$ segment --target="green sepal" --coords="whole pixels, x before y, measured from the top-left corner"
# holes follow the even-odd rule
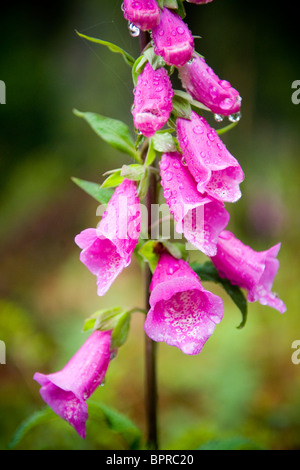
[[[165,153],[166,152],[175,152],[178,150],[177,143],[176,139],[171,135],[170,131],[164,130],[166,131],[160,131],[156,132],[154,136],[152,137],[153,147],[157,152]],[[174,129],[171,129],[172,133]]]
[[[180,95],[182,94],[175,93],[172,100],[173,106],[172,112],[175,117],[178,118],[183,118],[189,120],[191,120],[191,112],[192,110],[190,100],[182,96]]]
[[[247,319],[248,307],[247,301],[244,294],[240,288],[236,285],[232,285],[228,279],[224,279],[220,277],[218,272],[212,262],[209,261],[203,264],[195,263],[191,263],[191,267],[198,275],[202,281],[208,281],[216,283],[221,285],[239,309],[242,315],[242,321],[237,328],[240,329],[244,327],[246,323]]]
[[[92,316],[85,320],[83,331],[90,331],[88,330],[97,331],[95,330],[105,331],[112,330],[112,336],[111,349],[118,348],[123,345],[127,338],[129,330],[130,323],[130,319],[131,315],[126,311],[119,307],[101,310],[93,314]]]
[[[122,55],[126,63],[131,67],[135,64],[135,59],[127,52],[123,49],[116,45],[110,42],[96,38],[85,35],[76,31],[76,34],[80,37],[91,42],[106,46],[111,51],[115,53],[118,53]]]
[[[139,248],[138,253],[149,265],[151,272],[154,273],[154,272],[159,260],[159,254],[155,252],[155,248],[159,242],[156,240],[148,240]]]
[[[134,164],[130,165],[123,165],[122,169],[121,170],[121,176],[127,179],[129,179],[135,181],[140,181],[143,177],[145,172],[145,168],[144,165],[138,164]]]
[[[123,182],[124,178],[125,177],[121,176],[121,169],[117,170],[108,176],[102,184],[101,187],[102,189],[107,188],[113,188],[118,186]]]
[[[177,259],[182,259],[186,261],[188,260],[189,256],[189,254],[184,243],[172,242],[171,242],[167,240],[160,240],[160,241],[165,247],[172,256]]]

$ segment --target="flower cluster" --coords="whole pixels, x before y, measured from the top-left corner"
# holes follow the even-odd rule
[[[247,300],[272,307],[283,313],[286,306],[271,290],[279,265],[277,258],[280,244],[262,252],[257,252],[245,245],[227,230],[230,216],[224,204],[237,202],[241,196],[240,186],[245,176],[239,163],[222,142],[217,132],[200,113],[191,108],[189,116],[177,115],[174,109],[175,91],[172,86],[171,75],[176,67],[182,84],[181,96],[187,97],[187,103],[201,104],[203,112],[211,111],[219,121],[240,112],[241,97],[228,81],[220,79],[195,50],[193,35],[177,10],[165,7],[163,1],[159,3],[154,0],[124,0],[122,8],[125,19],[139,30],[149,32],[150,42],[142,59],[135,85],[132,112],[134,126],[146,144],[171,121],[167,136],[177,132],[171,139],[174,144],[169,150],[160,151],[160,181],[165,200],[176,224],[176,231],[181,234],[197,249],[209,257],[221,277],[247,291]],[[144,325],[146,334],[153,340],[177,347],[184,353],[190,355],[198,354],[223,318],[224,308],[222,298],[204,289],[198,276],[184,257],[176,256],[166,245],[158,252],[150,290],[149,308]],[[130,263],[141,236],[141,198],[139,178],[128,174],[115,189],[98,227],[85,229],[74,240],[81,250],[80,260],[97,279],[97,294],[103,296],[118,276]],[[84,438],[87,415],[86,400],[103,380],[116,344],[111,341],[117,324],[107,322],[107,326],[95,331],[67,365],[59,372],[47,375],[37,373],[34,377],[41,386],[41,395],[57,414],[70,423]],[[206,4],[213,0],[187,0],[195,4]],[[152,47],[155,60],[149,60],[147,50]],[[141,168],[147,170],[147,162],[144,156]]]

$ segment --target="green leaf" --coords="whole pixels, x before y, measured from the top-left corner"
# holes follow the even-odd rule
[[[166,132],[162,132],[158,131],[160,132],[156,132],[152,139],[153,143],[154,150],[158,152],[173,152],[177,151],[177,147],[174,139],[170,132],[164,131]]]
[[[246,323],[247,319],[248,308],[247,301],[242,291],[238,286],[232,285],[228,279],[224,279],[220,277],[217,270],[211,261],[209,261],[203,264],[195,263],[191,263],[191,268],[196,272],[202,281],[208,281],[216,283],[221,284],[224,289],[239,309],[242,315],[242,321],[238,328],[240,329],[244,327]]]
[[[121,170],[121,176],[128,179],[135,181],[139,181],[142,179],[145,172],[145,169],[144,165],[138,164],[133,164],[131,165],[123,165],[123,166]]]
[[[113,192],[112,190],[101,188],[99,184],[79,179],[80,178],[71,177],[72,181],[88,194],[94,198],[94,199],[102,204],[107,204],[112,196]]]
[[[137,79],[139,75],[142,71],[147,62],[147,59],[144,54],[139,57],[136,60],[133,65],[132,70],[132,77],[134,85],[136,86],[137,82]]]
[[[139,198],[142,200],[146,197],[150,182],[149,180],[147,168],[142,178],[140,181],[137,193],[138,193]]]
[[[159,260],[159,255],[155,252],[155,248],[158,242],[154,240],[149,240],[138,250],[138,254],[143,257],[144,260],[149,263],[149,266],[153,274]]]
[[[164,7],[171,9],[178,9],[178,4],[177,0],[165,0],[163,1]]]
[[[128,418],[122,414],[115,410],[100,403],[93,402],[89,402],[88,407],[89,416],[91,420],[98,421],[102,421],[104,416],[107,426],[113,431],[121,435],[131,450],[136,450],[140,447],[142,436],[141,430]]]
[[[117,187],[118,186],[123,182],[124,178],[125,177],[121,176],[121,170],[117,170],[106,179],[101,186],[102,189],[107,188]]]
[[[8,446],[8,449],[11,450],[17,447],[18,445],[27,434],[37,426],[42,424],[44,425],[52,420],[57,417],[52,410],[48,407],[36,412],[26,419],[18,428]]]
[[[254,444],[251,440],[241,437],[234,437],[226,439],[218,440],[213,440],[207,442],[196,450],[261,450],[260,446]]]
[[[174,94],[173,101],[173,108],[172,113],[177,117],[186,119],[191,120],[191,110],[192,112],[191,105],[189,99],[187,99],[177,94]]]
[[[154,70],[156,70],[166,65],[164,60],[163,60],[161,56],[157,56],[154,51],[154,47],[149,47],[149,48],[145,50],[143,55],[150,64]]]
[[[151,138],[149,142],[148,150],[147,155],[145,162],[146,167],[147,166],[150,166],[154,161],[156,157],[155,147],[154,142],[154,138]]]
[[[132,67],[135,61],[135,59],[128,53],[124,50],[118,46],[110,42],[99,39],[98,38],[90,37],[76,31],[76,34],[82,38],[94,43],[96,43],[108,47],[112,52],[121,54],[128,65]]]
[[[140,153],[135,148],[135,144],[131,136],[128,126],[121,121],[99,115],[99,114],[88,112],[81,112],[75,109],[73,111],[75,115],[84,119],[96,133],[99,136],[105,141],[118,150],[131,156],[140,163],[142,163]]]

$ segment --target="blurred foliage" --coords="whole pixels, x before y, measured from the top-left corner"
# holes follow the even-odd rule
[[[1,262],[0,283],[0,338],[7,346],[7,365],[0,365],[0,448],[6,448],[19,424],[44,406],[32,376],[38,370],[46,373],[61,368],[83,342],[86,334],[82,332],[84,320],[97,310],[114,307],[116,297],[124,308],[143,307],[143,290],[139,265],[135,260],[122,274],[105,297],[97,298],[94,278],[78,260],[78,250],[72,239],[84,228],[97,225],[97,204],[71,181],[71,176],[102,183],[104,172],[132,162],[102,141],[79,119],[72,114],[73,107],[125,121],[134,136],[130,110],[132,103],[132,81],[130,71],[123,60],[100,45],[90,44],[77,36],[75,31],[116,43],[137,58],[139,51],[139,41],[130,37],[120,11],[120,0],[110,2],[63,0],[58,4],[39,5],[6,2],[1,8],[0,79],[6,82],[7,104],[0,107],[0,247]],[[187,5],[187,20],[194,34],[203,37],[196,40],[196,46],[219,76],[230,81],[243,97],[242,120],[223,140],[245,170],[246,178],[242,186],[243,199],[227,208],[231,213],[230,229],[257,250],[263,250],[281,240],[280,268],[274,287],[287,305],[287,313],[283,316],[267,307],[250,303],[247,326],[242,330],[236,330],[240,320],[239,311],[219,287],[208,282],[204,285],[225,299],[225,318],[198,357],[187,357],[174,348],[159,344],[159,395],[161,447],[165,449],[198,449],[210,440],[212,446],[238,438],[267,449],[300,449],[300,367],[291,363],[291,345],[300,335],[298,280],[299,276],[299,125],[300,107],[291,103],[291,83],[300,77],[297,15],[291,6],[278,8],[269,0],[256,4],[234,0],[216,0],[206,6]],[[128,340],[110,366],[105,385],[96,391],[92,400],[117,408],[144,430],[144,410],[143,317],[138,313],[133,320]],[[27,449],[123,449],[125,443],[102,422],[89,421],[87,440],[82,441],[68,424],[54,417],[49,426],[37,426],[17,447]],[[202,256],[193,255],[196,261],[205,261]]]

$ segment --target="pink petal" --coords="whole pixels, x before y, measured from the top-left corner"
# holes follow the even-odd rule
[[[151,30],[158,24],[160,17],[161,12],[156,1],[154,0],[123,0],[123,12],[125,19],[132,23],[136,26],[143,31]]]
[[[160,342],[165,342],[180,349],[186,354],[194,355],[199,353],[215,329],[215,325],[221,321],[224,312],[222,299],[203,289],[198,277],[185,261],[175,259],[170,255],[166,253],[161,255],[159,262],[153,276],[151,288],[150,304],[151,308],[148,313],[144,327],[147,335],[155,341]]]
[[[173,107],[172,100],[174,93],[171,82],[166,69],[162,68],[154,70],[148,62],[144,69],[138,77],[137,81],[137,85],[134,91],[134,104],[132,112],[135,127],[141,131],[146,137],[151,137],[166,124],[170,116]]]
[[[183,233],[187,240],[208,256],[214,256],[217,251],[217,243],[219,234],[224,230],[228,223],[230,218],[229,214],[225,209],[223,203],[208,197],[204,197],[198,192],[196,183],[189,171],[187,167],[183,165],[181,155],[177,152],[163,154],[161,160],[160,169],[161,177],[161,182],[164,189],[164,196],[175,221],[177,222],[176,229],[177,233]]]
[[[238,162],[229,152],[224,145],[214,129],[212,129],[204,118],[192,111],[192,120],[187,120],[181,118],[177,119],[177,136],[181,151],[190,171],[197,183],[197,188],[199,192],[206,193],[213,198],[227,202],[236,202],[241,196],[239,185],[244,179],[244,174]]]
[[[191,59],[194,49],[194,41],[191,33],[187,25],[178,14],[166,8],[165,7],[162,11],[159,24],[153,29],[152,34],[155,54],[161,56],[168,65],[173,65],[180,68],[182,66]]]

